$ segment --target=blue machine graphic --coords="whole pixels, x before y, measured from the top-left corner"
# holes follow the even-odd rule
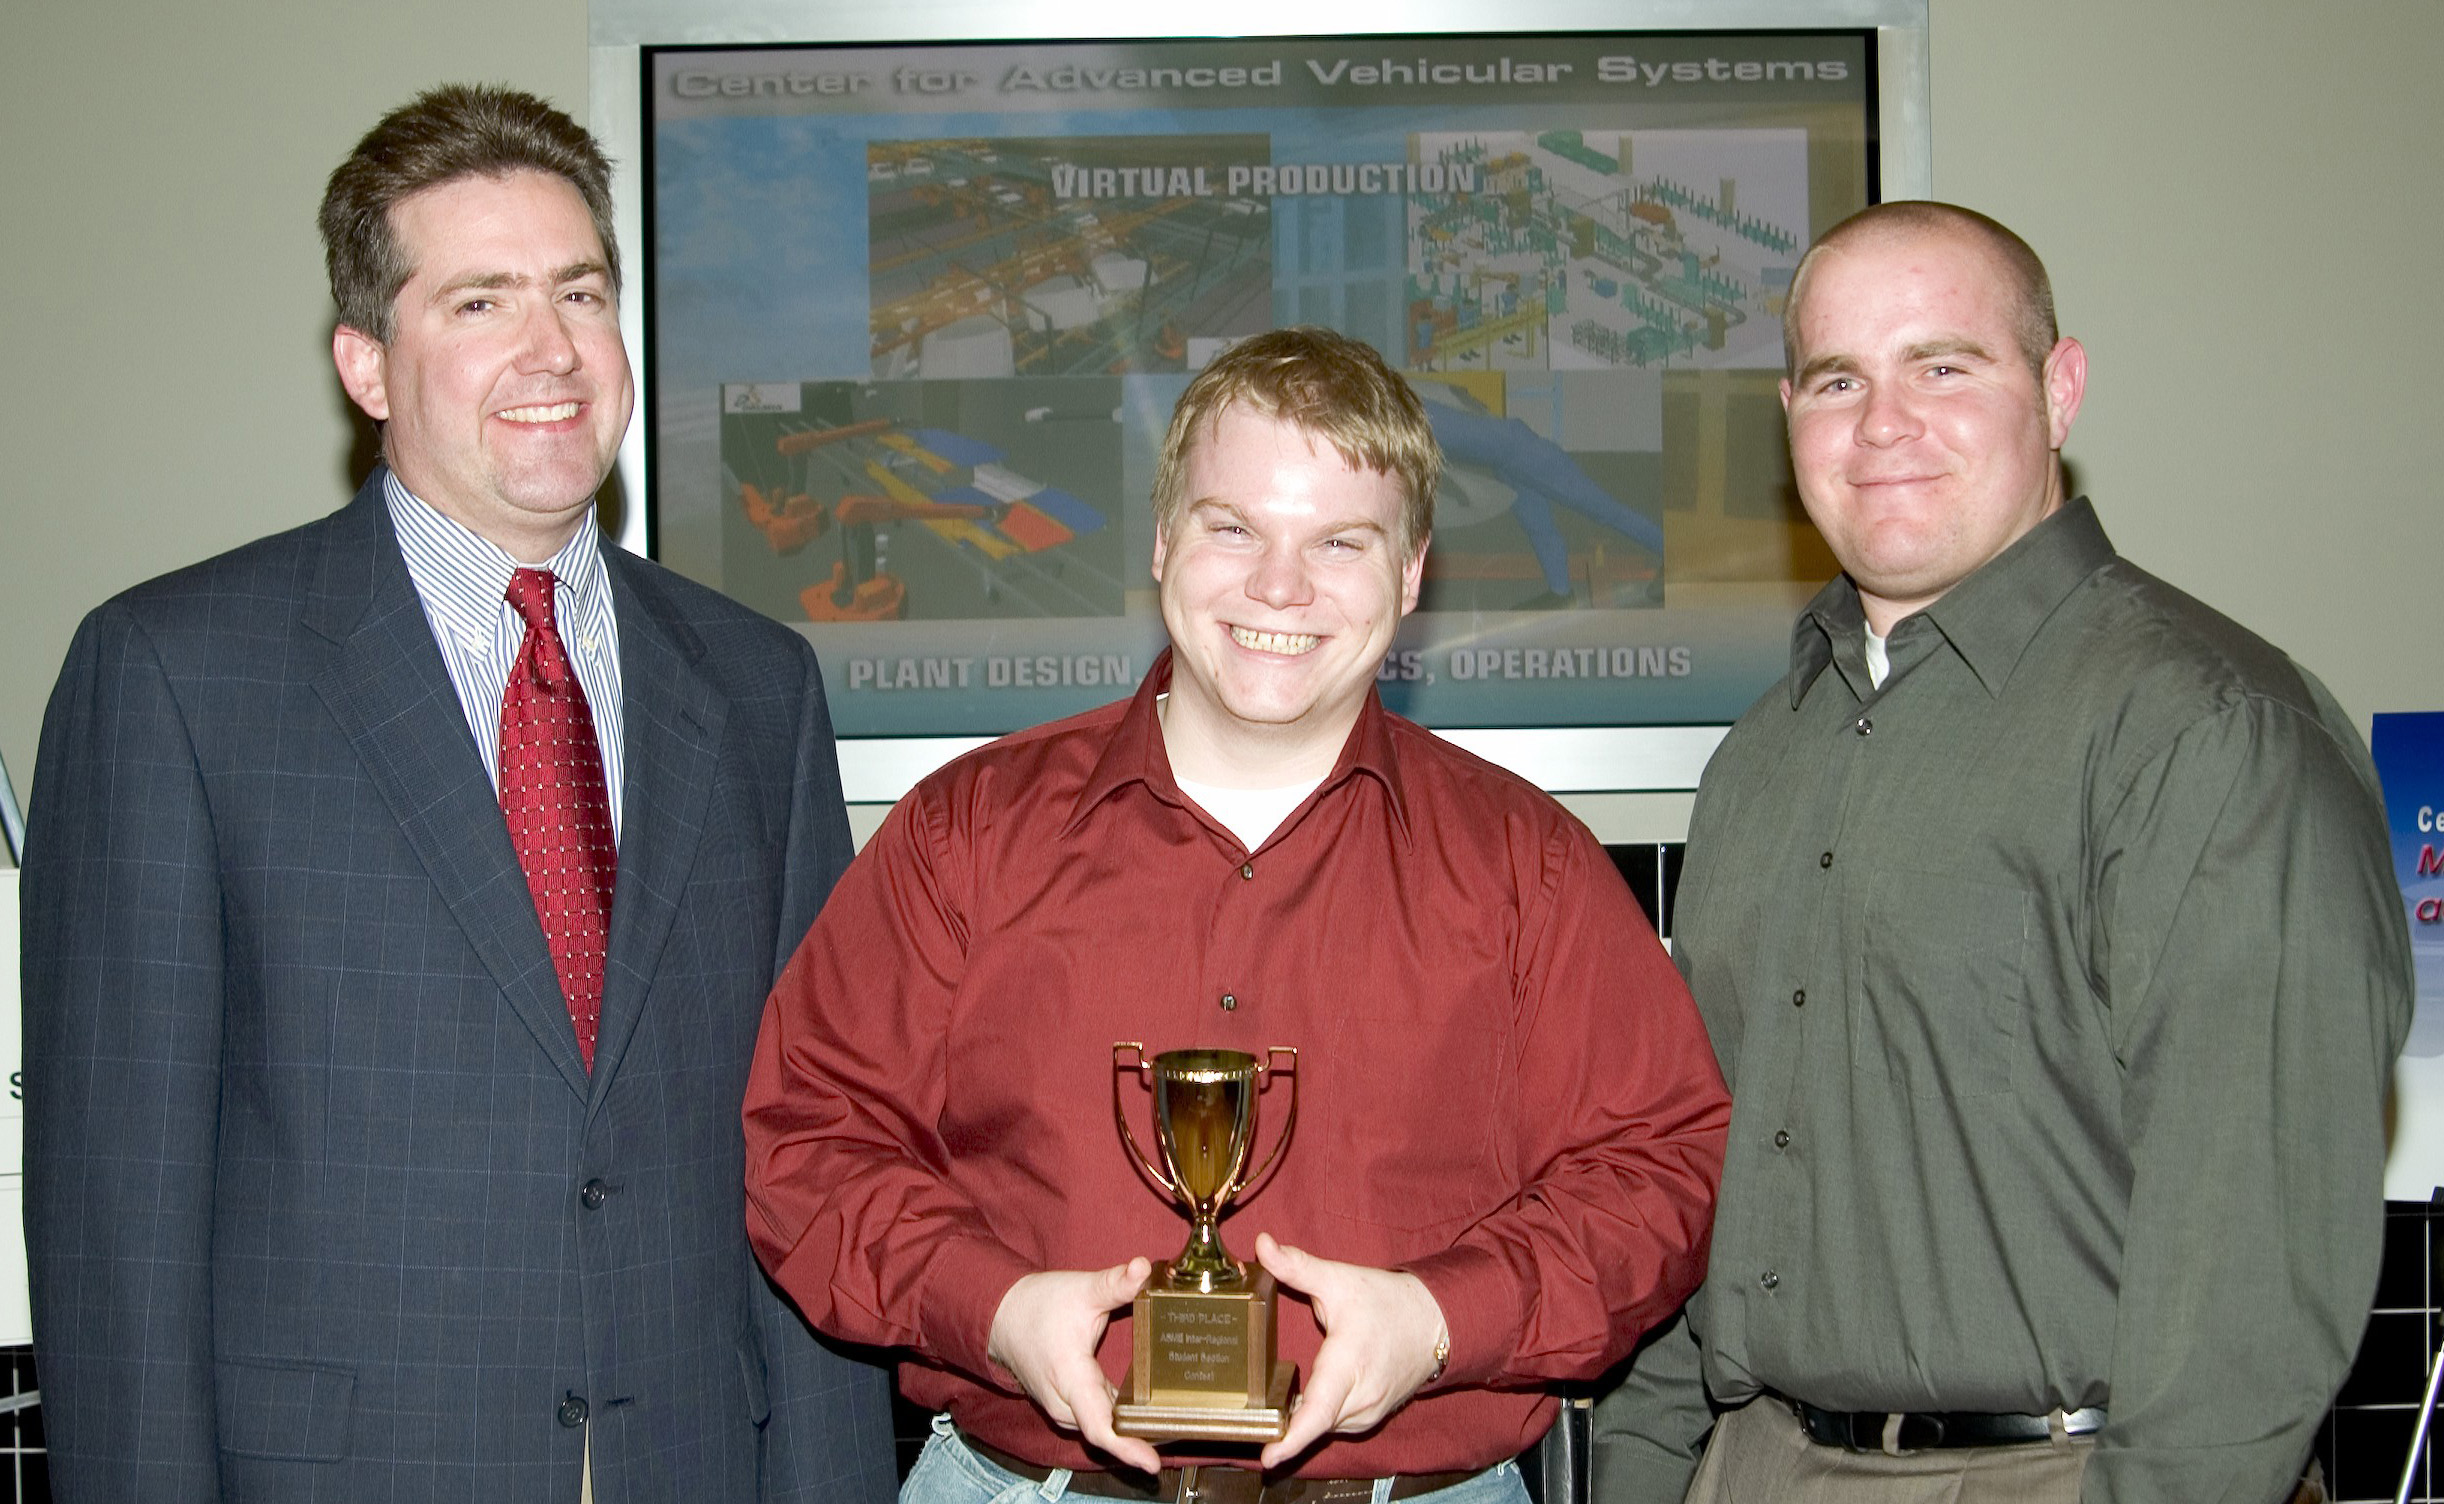
[[[1661,558],[1664,551],[1663,529],[1654,519],[1627,507],[1591,479],[1566,450],[1519,420],[1431,402],[1426,409],[1437,439],[1449,460],[1483,468],[1516,493],[1510,512],[1526,533],[1550,596],[1566,601],[1571,591],[1567,546],[1553,514],[1558,504],[1613,529]]]

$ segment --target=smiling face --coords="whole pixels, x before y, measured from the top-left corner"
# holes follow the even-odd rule
[[[2067,436],[2084,390],[2085,353],[2074,339],[2060,339],[2035,372],[2019,345],[2015,286],[1999,256],[1970,230],[1868,231],[1825,246],[1810,261],[1797,290],[1795,377],[1782,384],[1794,470],[1805,507],[1861,595],[1868,619],[1879,633],[1943,595],[2062,505],[2062,479],[2056,453]]]
[[[567,182],[542,172],[518,171],[503,177],[461,177],[415,193],[392,210],[394,229],[413,271],[396,297],[394,334],[386,344],[343,325],[334,336],[334,359],[349,395],[369,416],[384,422],[385,457],[410,492],[528,564],[546,560],[572,537],[607,472],[629,419],[634,395],[605,258],[583,198]]]
[[[1174,769],[1183,778],[1235,787],[1281,786],[1321,776],[1336,762],[1402,617],[1417,605],[1426,539],[1405,550],[1399,543],[1405,487],[1390,474],[1354,468],[1331,447],[1289,423],[1235,406],[1224,409],[1189,449],[1178,506],[1156,540],[1152,565],[1175,658],[1163,732]]]

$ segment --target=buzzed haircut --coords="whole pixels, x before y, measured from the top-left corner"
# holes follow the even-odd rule
[[[392,337],[395,299],[413,273],[392,222],[395,207],[417,193],[466,177],[503,178],[527,170],[568,182],[584,200],[603,251],[606,272],[615,296],[621,283],[607,157],[594,137],[563,112],[535,95],[499,86],[448,85],[429,90],[382,118],[330,176],[318,216],[331,289],[340,324],[386,344]]]
[[[2020,236],[1996,220],[1968,208],[1933,200],[1901,200],[1871,206],[1846,218],[1822,234],[1802,258],[1795,273],[1783,313],[1786,377],[1796,380],[1798,362],[1798,314],[1810,265],[1826,248],[1862,238],[1937,233],[1965,233],[1989,247],[2000,260],[2014,288],[2014,335],[2033,373],[2042,381],[2044,365],[2060,336],[2050,278],[2040,258]]]
[[[1429,539],[1443,458],[1420,399],[1371,346],[1328,328],[1296,325],[1235,342],[1196,376],[1177,402],[1158,460],[1153,496],[1156,523],[1167,531],[1182,502],[1189,454],[1228,410],[1237,408],[1285,423],[1328,444],[1351,468],[1394,476],[1404,490],[1398,544],[1404,556],[1416,553]]]

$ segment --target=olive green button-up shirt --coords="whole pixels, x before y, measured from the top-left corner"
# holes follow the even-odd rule
[[[2411,1014],[2407,937],[2365,746],[2321,685],[2272,646],[2116,556],[2085,499],[2072,503],[1892,633],[1886,683],[1870,685],[1857,592],[1837,579],[1797,621],[1791,673],[1736,725],[1706,771],[1692,821],[1675,946],[1734,1094],[1734,1118],[1707,1283],[1690,1307],[1707,1388],[1728,1405],[1769,1390],[1832,1409],[2018,1412],[2108,1406],[2087,1501],[2274,1500],[2284,1496],[2355,1350],[2374,1286],[2381,1234],[2384,1093]],[[1606,1504],[1675,1500],[1708,1419],[1685,1326],[1653,1343],[1599,1416],[1598,1496]]]

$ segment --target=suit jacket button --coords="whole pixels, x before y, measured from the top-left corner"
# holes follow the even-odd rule
[[[580,1199],[583,1206],[589,1210],[599,1209],[607,1199],[608,1189],[606,1185],[601,1179],[591,1179],[582,1186],[580,1193]]]
[[[570,1392],[557,1408],[557,1420],[564,1428],[574,1428],[584,1425],[588,1415],[588,1406],[584,1399]]]

